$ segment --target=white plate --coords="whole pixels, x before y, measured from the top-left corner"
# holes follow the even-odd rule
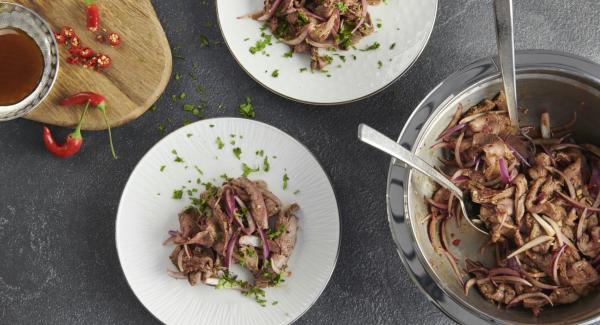
[[[305,103],[327,105],[344,103],[359,100],[380,91],[398,79],[416,60],[426,45],[434,25],[438,0],[389,0],[376,6],[370,6],[369,10],[374,24],[381,23],[381,28],[376,28],[376,32],[361,40],[356,46],[360,50],[377,41],[381,44],[379,49],[370,51],[349,50],[335,52],[346,57],[345,63],[335,56],[332,64],[327,67],[328,73],[310,72],[310,59],[308,54],[294,54],[292,58],[286,58],[282,55],[289,51],[289,47],[273,38],[272,45],[266,48],[269,57],[260,53],[251,54],[249,50],[260,37],[260,29],[261,23],[250,19],[235,18],[262,9],[263,0],[217,0],[218,19],[225,41],[235,58],[249,75],[266,88],[284,97]],[[276,79],[270,75],[275,69],[279,69],[279,75]],[[300,73],[300,68],[309,68],[307,72]],[[389,48],[395,42],[394,50]],[[352,55],[356,55],[356,60],[351,59]],[[380,60],[383,66],[378,68]]]
[[[233,118],[221,118],[201,121],[179,129],[162,140],[144,156],[133,171],[123,192],[116,220],[116,245],[122,268],[131,288],[144,306],[161,321],[168,324],[288,324],[301,316],[317,299],[328,283],[336,263],[340,236],[339,214],[335,196],[327,175],[307,148],[287,134],[271,126],[250,120]],[[264,160],[254,153],[261,149],[269,156],[271,171],[250,174],[250,179],[264,179],[270,188],[285,204],[296,202],[300,205],[298,241],[290,259],[289,268],[293,275],[279,287],[266,289],[268,305],[263,308],[253,300],[232,289],[217,289],[203,285],[193,287],[185,280],[177,280],[166,275],[167,268],[174,269],[168,257],[174,247],[161,245],[169,229],[178,229],[178,213],[188,205],[187,195],[181,200],[172,199],[173,190],[182,187],[193,188],[199,176],[203,182],[209,181],[221,184],[219,176],[225,173],[233,178],[241,175],[242,161],[254,167]],[[234,147],[242,148],[241,160],[236,159],[232,151]],[[289,176],[288,190],[283,190],[283,176],[286,171]],[[214,141],[220,136],[226,145],[221,151]],[[174,162],[174,149],[183,160],[183,164]],[[238,135],[235,146],[230,144],[230,134]],[[194,166],[198,166],[204,172],[201,176]],[[241,268],[234,273],[243,275]],[[167,167],[160,171],[162,165]]]

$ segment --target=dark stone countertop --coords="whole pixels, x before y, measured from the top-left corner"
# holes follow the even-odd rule
[[[200,79],[205,88],[206,116],[237,116],[237,108],[247,95],[253,98],[258,120],[281,128],[305,144],[320,160],[333,182],[341,210],[342,240],[338,264],[330,283],[315,305],[299,320],[298,324],[383,324],[394,323],[427,324],[448,324],[453,323],[433,306],[408,278],[395,250],[386,220],[385,187],[389,158],[356,141],[356,126],[363,121],[396,138],[410,112],[430,90],[452,72],[473,61],[496,52],[491,2],[478,0],[440,0],[435,29],[427,47],[412,69],[391,87],[368,99],[341,107],[313,107],[292,102],[276,96],[253,81],[237,64],[224,45],[213,44],[208,48],[200,48],[199,36],[204,33],[212,41],[222,41],[215,19],[215,8],[211,0],[154,1],[155,6],[172,46],[181,45],[186,61],[174,60],[174,72],[186,73],[194,63],[199,63]],[[117,256],[114,239],[115,215],[121,192],[134,165],[161,137],[156,127],[163,122],[169,132],[181,126],[184,119],[191,117],[169,99],[172,94],[194,91],[195,84],[173,80],[157,104],[158,109],[125,126],[115,129],[114,134],[121,159],[114,161],[109,153],[104,132],[87,133],[84,151],[71,160],[57,160],[46,153],[41,142],[41,125],[30,121],[20,120],[0,124],[0,287],[0,324],[130,323],[145,324],[158,322],[137,300],[125,281]],[[518,49],[550,49],[571,52],[600,63],[599,2],[595,0],[516,0],[516,37]]]

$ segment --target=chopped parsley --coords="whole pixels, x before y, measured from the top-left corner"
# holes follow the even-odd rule
[[[393,50],[395,48],[396,44],[397,43],[392,43],[389,48],[391,50]]]
[[[178,200],[182,199],[183,195],[183,190],[174,190],[172,197],[173,199],[177,199]]]
[[[220,174],[220,178],[226,181],[229,181],[231,178],[225,173],[221,175]]]
[[[360,51],[366,51],[375,50],[379,48],[380,47],[380,43],[376,41],[374,43],[363,49],[360,49]]]
[[[157,110],[157,105],[155,104],[153,105],[148,109],[153,112]]]
[[[290,58],[293,56],[293,51],[289,50],[291,51],[289,51],[285,53],[284,53],[283,57]]]
[[[224,143],[220,137],[217,137],[215,141],[216,145],[217,143],[218,149],[224,149],[222,148],[226,145]]]
[[[209,45],[209,41],[206,35],[202,34],[201,34],[199,38],[201,47],[208,47]]]
[[[307,71],[308,70],[305,66],[304,68],[300,68],[299,70],[301,73]]]
[[[382,61],[379,60],[378,63],[378,69],[381,69],[383,65]]]
[[[278,304],[278,301],[273,301],[272,304],[273,306]]]
[[[182,92],[181,94],[180,92],[179,99],[183,99],[182,100],[186,98],[187,96],[188,95],[184,92]]]
[[[157,128],[160,134],[161,135],[165,135],[166,133],[166,126],[163,124],[159,124]]]
[[[279,75],[279,71],[280,70],[276,69],[272,72],[271,76],[275,78],[277,78]]]
[[[251,118],[255,118],[256,114],[250,97],[246,97],[246,99],[245,103],[240,104],[239,108],[239,112],[242,117]]]
[[[194,135],[192,133],[188,133],[186,136],[189,138],[190,138]]]
[[[263,162],[263,169],[266,173],[267,172],[270,170],[270,164],[268,160],[268,156],[265,156]]]
[[[382,23],[380,22],[379,22],[375,25],[379,28],[383,27],[382,26]]]
[[[261,34],[262,38],[262,39],[256,41],[255,45],[254,46],[249,48],[249,50],[251,54],[255,54],[264,50],[265,49],[267,45],[272,45],[271,40],[272,36],[264,33]]]
[[[336,5],[339,10],[340,14],[344,14],[348,9],[347,5],[344,2],[340,1],[339,3],[338,1]]]
[[[344,22],[335,38],[336,43],[343,49],[347,49],[353,45],[352,42],[352,30],[355,28],[356,24],[352,22]]]
[[[295,190],[297,191],[293,191],[295,192],[292,194],[297,195],[300,193],[300,190]]]
[[[183,106],[183,110],[189,112],[194,111],[192,110],[196,107],[194,105],[190,104],[184,104]]]
[[[173,149],[172,152],[172,154],[176,156],[174,160],[176,162],[181,163],[185,161],[180,157],[175,149]]]
[[[164,165],[163,164],[160,168],[160,172],[163,172],[165,170],[166,166]]]
[[[247,41],[251,38],[247,37],[243,39],[243,41]]]
[[[178,73],[176,73],[174,77],[175,80],[179,80],[183,77]]]
[[[269,240],[273,240],[280,237],[286,230],[284,224],[279,224],[279,226],[276,231],[269,229],[267,233],[267,237]]]
[[[242,152],[241,148],[237,147],[235,148],[233,148],[233,153],[239,161],[240,157],[240,156]]]
[[[287,173],[286,172],[283,176],[283,190],[285,190],[289,187],[288,186],[289,177]]]
[[[308,23],[309,23],[309,19],[306,15],[303,10],[299,10],[301,11],[298,11],[298,21],[302,24],[300,25],[304,25]]]
[[[200,175],[203,175],[204,174],[202,170],[196,165],[193,166]]]
[[[260,171],[260,167],[252,168],[245,163],[243,163],[242,166],[243,173],[242,176],[246,177],[250,174],[255,172],[259,172]]]
[[[204,87],[201,85],[197,85],[195,89],[197,91],[195,92],[202,93],[204,92]]]
[[[264,150],[257,150],[255,153],[256,155],[261,157],[264,156]]]

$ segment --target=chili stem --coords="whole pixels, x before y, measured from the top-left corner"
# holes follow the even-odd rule
[[[74,132],[75,133],[79,133],[81,132],[81,128],[83,120],[86,114],[90,104],[89,101],[86,104],[86,105],[78,123]]]
[[[114,159],[118,159],[118,158],[115,151],[112,138],[111,128],[106,114],[106,110],[105,109],[101,109],[105,123],[106,123],[108,129],[109,139],[110,146],[112,154]]]

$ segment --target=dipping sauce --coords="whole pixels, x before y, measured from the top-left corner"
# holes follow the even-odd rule
[[[19,29],[6,28],[0,30],[0,106],[6,106],[18,103],[34,91],[40,80],[43,72],[44,64],[44,59],[41,51],[35,41],[26,33]]]

